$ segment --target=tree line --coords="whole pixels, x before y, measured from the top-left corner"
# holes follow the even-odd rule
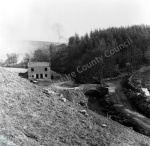
[[[28,54],[30,53],[25,53],[24,57],[20,60],[19,58],[19,54],[15,53],[11,53],[7,54],[6,53],[7,59],[3,61],[4,60],[0,60],[0,66],[11,67],[20,67],[27,68],[27,65],[29,61],[34,62],[48,62],[54,60],[50,58],[54,58],[55,54],[56,54],[57,50],[59,50],[66,47],[66,44],[57,45],[53,44],[49,44],[51,45],[47,48],[40,48],[40,47],[37,49],[31,54],[32,53]],[[51,64],[55,64],[54,62]]]
[[[6,57],[8,58],[3,61],[1,59],[0,64],[0,66],[9,67],[16,67],[27,68],[27,63],[28,65],[29,60],[31,57],[31,55],[27,53],[26,53],[20,62],[18,62],[19,60],[19,54],[15,53],[10,53],[5,55],[8,56]]]
[[[51,61],[51,69],[59,73],[70,74],[75,71],[75,76],[73,76],[73,79],[78,82],[86,83],[91,82],[89,83],[99,82],[105,78],[114,77],[119,75],[125,72],[131,72],[138,68],[142,65],[149,64],[150,60],[150,26],[144,25],[133,25],[135,26],[119,27],[111,27],[107,29],[96,29],[88,34],[88,33],[82,36],[76,34],[70,37],[69,40],[68,45],[61,45],[57,46],[52,44],[46,49],[40,48],[34,51],[33,55],[26,54],[21,63],[22,65],[26,65],[29,60],[37,62],[37,61],[41,62],[47,62]],[[7,62],[14,64],[14,63],[10,61],[11,56],[7,56]],[[131,43],[127,46],[125,46],[125,42],[129,42],[129,39]]]
[[[76,72],[76,76],[73,78],[78,82],[93,82],[100,81],[104,78],[107,78],[117,76],[123,72],[128,71],[132,71],[137,68],[141,65],[149,63],[150,59],[150,26],[142,25],[136,25],[132,26],[115,28],[117,27],[111,27],[107,29],[96,29],[88,34],[83,35],[85,36],[79,36],[77,33],[69,38],[69,42],[67,47],[58,51],[52,59],[53,65],[53,70],[64,73],[68,74],[72,72]],[[104,54],[115,49],[119,46],[125,43],[129,38],[132,42],[131,44],[110,56],[111,57],[106,57]],[[95,60],[95,57],[99,57],[101,56],[103,57],[103,61],[96,63],[90,68],[86,69],[79,73],[76,68],[81,68],[88,64],[93,60]]]
[[[140,67],[140,66],[144,64],[148,64],[150,60],[150,26],[142,25],[136,25],[132,26],[115,28],[117,27],[111,27],[107,29],[96,29],[88,34],[83,35],[85,36],[80,36],[76,34],[70,37],[68,45],[64,45],[57,49],[57,46],[51,44],[48,49],[42,49],[35,50],[32,57],[31,56],[31,61],[51,61],[51,69],[59,73],[70,74],[75,71],[75,75],[73,78],[75,81],[84,83],[91,82],[100,82],[104,78],[114,77],[119,75],[124,72],[129,72]],[[128,40],[132,41],[132,43],[126,47],[122,48],[117,52],[117,51],[108,57],[106,55],[106,50],[110,54],[113,50],[117,50],[118,47],[124,44]],[[102,58],[102,61],[98,61],[95,63],[96,58]]]

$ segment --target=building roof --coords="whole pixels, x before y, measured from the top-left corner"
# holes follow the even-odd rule
[[[29,62],[28,65],[28,67],[49,67],[50,66],[48,62]]]
[[[57,72],[51,70],[51,74],[55,75],[56,76],[62,76],[62,75],[57,73]]]

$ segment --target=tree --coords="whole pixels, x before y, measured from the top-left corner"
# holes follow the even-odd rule
[[[42,50],[38,49],[39,50],[35,50],[33,56],[33,58],[31,58],[32,61],[37,62],[48,62],[49,60],[49,54],[44,54]]]
[[[30,55],[27,53],[26,53],[22,61],[21,60],[21,65],[26,67],[27,69],[27,65],[30,59]]]
[[[11,54],[7,54],[7,58],[5,62],[7,65],[13,65],[13,67],[16,63],[17,65],[19,55],[15,53],[9,53]]]
[[[3,66],[4,64],[3,60],[0,59],[0,66]]]

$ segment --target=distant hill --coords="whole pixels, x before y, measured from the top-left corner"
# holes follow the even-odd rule
[[[53,44],[57,46],[61,45],[62,43],[51,42],[37,41],[12,41],[8,42],[8,48],[9,46],[11,50],[11,47],[13,50],[13,48],[17,50],[17,51],[21,49],[22,50],[26,52],[27,51],[28,52],[33,51],[37,49],[48,49],[51,43],[52,44]]]
[[[48,50],[48,49],[50,45],[51,44],[55,45],[56,47],[57,45],[56,50],[60,50],[58,49],[62,47],[59,47],[63,44],[58,42],[54,42],[38,41],[9,41],[7,42],[6,42],[1,45],[0,44],[0,49],[5,50],[2,52],[4,53],[0,55],[0,58],[5,60],[6,58],[6,54],[9,53],[18,53],[19,55],[19,59],[20,61],[23,57],[25,53],[33,54],[33,52],[37,49]]]

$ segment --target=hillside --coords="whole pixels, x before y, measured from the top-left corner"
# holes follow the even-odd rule
[[[131,72],[140,68],[142,65],[150,63],[150,26],[140,25],[132,25],[134,26],[122,27],[112,27],[105,29],[96,29],[87,34],[80,36],[77,34],[69,38],[68,47],[64,50],[60,51],[56,57],[55,65],[57,69],[57,72],[62,72],[68,74],[75,71],[76,76],[73,77],[74,80],[79,83],[95,83],[99,80],[105,78],[116,77],[123,73]]]
[[[50,44],[60,45],[58,44],[60,43],[52,42],[36,41],[10,41],[8,42],[7,43],[7,47],[14,48],[17,50],[21,48],[23,49],[21,50],[25,50],[32,51],[33,50],[34,51],[36,49],[41,48],[45,49],[49,47]]]
[[[68,101],[64,102],[60,100],[60,96],[52,94],[46,94],[43,89],[31,83],[26,80],[21,78],[15,74],[0,68],[0,133],[0,145],[3,141],[8,146],[150,146],[150,140],[149,138],[137,133],[132,130],[104,117],[93,112],[89,110],[87,111],[88,115],[86,116],[78,111],[83,108],[75,105]]]
[[[50,44],[54,44],[56,47],[57,45],[56,50],[56,51],[60,49],[58,48],[61,48],[62,44],[57,42],[52,42],[36,41],[8,41],[6,42],[3,44],[2,43],[2,47],[0,44],[0,47],[1,49],[5,48],[5,52],[1,52],[3,53],[0,55],[1,58],[3,58],[7,59],[3,56],[6,56],[7,53],[15,53],[19,54],[20,61],[23,58],[25,53],[29,53],[31,56],[33,52],[38,49],[47,50],[49,49]]]

